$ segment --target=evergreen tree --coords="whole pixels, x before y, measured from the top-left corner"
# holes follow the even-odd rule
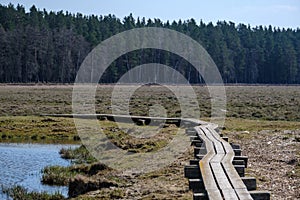
[[[10,4],[6,6],[0,5],[0,82],[46,82],[71,83],[75,80],[76,74],[83,60],[91,49],[106,39],[125,30],[144,27],[162,27],[178,31],[189,36],[201,44],[208,52],[216,63],[225,83],[259,83],[282,84],[300,84],[300,29],[293,30],[259,26],[253,28],[243,24],[236,25],[232,22],[219,21],[215,26],[211,23],[205,24],[201,19],[198,25],[195,19],[162,22],[159,18],[151,19],[140,18],[134,19],[132,13],[121,20],[112,15],[102,16],[85,16],[79,13],[75,14],[61,11],[57,12],[43,10],[42,12],[33,5],[27,13],[22,5],[14,6]],[[170,66],[185,76],[190,83],[203,83],[202,78],[193,66],[180,56],[158,49],[140,49],[121,56],[112,63],[100,81],[107,83],[116,82],[126,72],[136,66],[147,63],[160,63]],[[180,41],[173,41],[176,45],[181,46]],[[176,79],[176,73],[169,75]]]

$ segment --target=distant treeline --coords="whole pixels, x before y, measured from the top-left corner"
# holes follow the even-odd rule
[[[77,72],[84,58],[97,44],[115,34],[127,30],[139,27],[162,27],[175,30],[190,36],[204,47],[212,57],[219,69],[225,83],[257,83],[280,84],[300,84],[300,29],[295,30],[261,26],[253,27],[242,24],[237,25],[231,22],[220,21],[215,26],[211,23],[206,24],[201,21],[197,22],[193,19],[183,21],[163,22],[159,19],[134,18],[130,15],[121,20],[112,15],[104,16],[74,14],[62,12],[42,11],[33,6],[26,12],[24,6],[10,4],[6,6],[0,5],[0,82],[7,83],[26,83],[30,82],[55,83],[73,83]],[[127,71],[136,66],[147,63],[158,63],[165,64],[179,71],[192,83],[200,83],[202,80],[191,65],[178,55],[155,49],[141,49],[124,55],[117,59],[108,69],[101,81],[107,83],[115,82]]]

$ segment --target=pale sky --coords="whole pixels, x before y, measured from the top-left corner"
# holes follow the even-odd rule
[[[0,0],[0,4],[5,5],[11,2],[15,5],[20,4],[25,6],[27,11],[33,4],[42,11],[44,7],[48,11],[69,11],[74,14],[78,12],[87,15],[95,14],[96,15],[102,15],[113,14],[122,19],[132,13],[135,18],[139,17],[152,18],[158,18],[165,22],[167,20],[171,21],[180,19],[185,20],[192,18],[194,18],[198,24],[201,19],[206,23],[211,22],[215,23],[219,20],[231,21],[237,24],[240,23],[249,24],[253,26],[261,25],[266,26],[271,25],[277,27],[294,28],[292,29],[300,28],[300,0],[179,0],[152,0],[150,1],[140,0],[68,0]]]

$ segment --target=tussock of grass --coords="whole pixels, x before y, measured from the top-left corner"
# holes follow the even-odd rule
[[[80,173],[80,170],[76,171],[72,169],[72,167],[53,166],[49,166],[45,168],[42,171],[43,174],[41,182],[44,184],[53,185],[62,185],[60,186],[68,185],[70,178],[74,177],[76,174]]]
[[[74,177],[79,174],[90,176],[94,175],[101,171],[110,170],[110,168],[103,164],[97,162],[97,161],[89,152],[83,144],[79,147],[75,148],[67,148],[69,149],[62,148],[59,153],[60,153],[62,158],[68,159],[72,159],[73,165],[67,167],[57,166],[49,166],[45,167],[42,171],[42,180],[41,180],[44,184],[53,185],[68,185],[70,179]]]
[[[40,193],[41,192],[30,192],[24,188],[20,186],[18,186],[8,189],[2,189],[4,193],[5,193],[9,196],[15,200],[65,200],[66,198],[62,195],[58,193],[53,194],[49,194],[44,192]]]
[[[62,148],[59,153],[60,153],[62,158],[67,159],[71,159],[73,163],[79,164],[86,163],[92,163],[97,161],[89,152],[85,147],[84,145],[79,146],[81,147],[75,148],[71,148],[65,149],[67,148]]]
[[[88,176],[92,176],[100,172],[106,172],[111,170],[110,168],[103,164],[99,163],[94,163],[92,164],[88,164],[74,165],[66,167],[58,166],[51,166],[45,167],[42,171],[43,175],[42,176],[42,183],[50,185],[68,185],[71,178],[73,178],[77,175],[79,174]]]

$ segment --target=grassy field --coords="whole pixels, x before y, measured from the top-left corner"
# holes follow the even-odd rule
[[[274,121],[279,120],[300,121],[300,86],[226,86],[227,104],[227,117],[241,118],[246,119],[262,119]],[[8,86],[2,85],[0,88],[0,116],[27,115],[38,115],[44,113],[54,114],[55,113],[72,113],[72,86],[67,85],[63,86]],[[150,106],[159,103],[166,109],[169,117],[180,116],[180,108],[175,95],[167,88],[155,86],[145,86],[138,89],[131,98],[130,105],[130,113],[137,115],[146,115]],[[111,113],[111,95],[113,90],[112,86],[107,85],[98,87],[97,91],[95,104],[97,113]],[[211,99],[206,87],[196,86],[193,88],[196,92],[200,108],[201,117],[209,117],[211,108],[210,103]]]
[[[258,188],[271,191],[273,199],[295,199],[300,198],[300,186],[299,182],[300,174],[300,86],[226,86],[227,102],[227,117],[222,131],[232,141],[241,145],[244,154],[249,156],[249,167],[247,171],[248,175],[258,178]],[[28,86],[0,85],[0,142],[27,142],[50,143],[80,143],[73,120],[69,118],[42,117],[38,115],[47,113],[51,114],[72,113],[72,86],[65,85],[59,86]],[[66,168],[48,167],[45,171],[45,180],[50,182],[54,179],[60,180],[64,184],[68,184],[69,180],[79,174],[90,179],[104,177],[108,181],[119,186],[90,192],[75,198],[80,199],[140,198],[149,199],[155,198],[160,199],[191,199],[192,194],[188,189],[188,182],[183,176],[183,166],[188,163],[192,153],[188,152],[171,165],[157,171],[141,175],[129,176],[109,169],[91,175],[89,171],[95,163],[84,150],[76,152],[65,151],[63,155],[67,158],[79,158],[81,164],[76,167]],[[179,117],[181,112],[176,96],[166,88],[155,86],[144,86],[135,92],[130,101],[130,113],[134,115],[147,115],[151,106],[160,103],[166,110],[169,117]],[[112,131],[116,125],[104,121],[103,126],[108,136],[119,146],[124,149],[137,152],[144,152],[155,150],[167,143],[171,136],[168,130],[169,137],[159,135],[146,143],[129,137],[121,131]],[[111,113],[111,95],[113,90],[113,86],[105,85],[98,88],[96,96],[96,113]],[[210,98],[206,87],[195,86],[202,119],[208,119],[211,113]],[[121,137],[113,137],[117,133]],[[87,181],[83,177],[81,181]]]
[[[77,134],[74,124],[73,119],[69,118],[57,118],[34,116],[0,116],[0,142],[14,142],[47,143],[80,143],[80,139]]]

